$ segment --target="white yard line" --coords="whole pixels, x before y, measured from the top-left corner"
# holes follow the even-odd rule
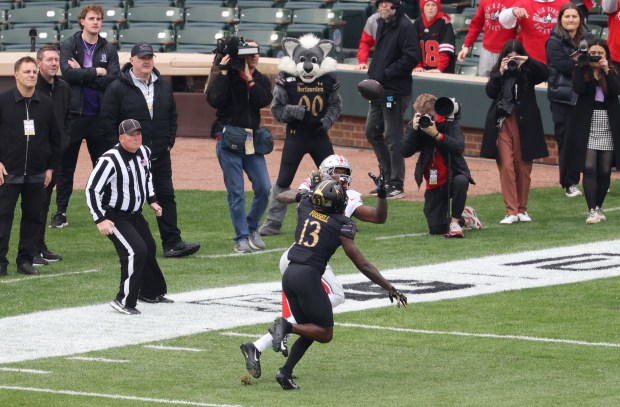
[[[142,347],[160,350],[182,351],[193,352],[202,352],[205,350],[203,349],[196,348],[182,347],[178,347],[159,345],[145,345]]]
[[[284,252],[288,247],[278,248],[256,251],[249,253],[229,253],[225,254],[207,255],[198,255],[193,257],[208,259],[220,258],[233,257],[243,256],[258,255],[270,253],[275,252]]]
[[[20,278],[6,279],[1,279],[0,284],[9,284],[21,282],[26,281],[32,281],[33,279],[50,278],[54,278],[63,277],[69,275],[73,275],[98,272],[98,269],[91,269],[87,270],[73,272],[69,272],[53,274],[41,274],[36,276],[32,276]]]
[[[119,400],[127,400],[153,403],[160,404],[191,406],[210,407],[241,407],[240,405],[220,404],[214,403],[196,402],[180,400],[159,399],[155,398],[121,395],[100,393],[82,392],[67,390],[59,390],[40,388],[35,388],[15,386],[6,386],[0,385],[0,389],[19,391],[44,393],[53,394],[59,394],[73,396],[94,397]]]
[[[128,360],[121,360],[104,358],[94,357],[72,356],[74,357],[68,357],[65,359],[69,360],[90,361],[94,362],[111,363],[127,363],[130,361]]]
[[[0,371],[11,372],[21,373],[42,374],[48,374],[51,372],[47,371],[34,369],[13,368],[4,367],[0,367]]]
[[[471,337],[483,338],[516,340],[527,341],[565,344],[586,346],[620,348],[620,343],[595,342],[591,342],[566,339],[547,338],[515,335],[502,335],[487,333],[472,333],[453,331],[439,331],[389,327],[348,323],[335,323],[335,325],[343,327],[390,331],[397,332],[413,333],[439,335],[445,335]]]

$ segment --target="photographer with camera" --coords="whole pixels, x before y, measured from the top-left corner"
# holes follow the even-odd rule
[[[207,101],[216,110],[217,122],[213,129],[213,136],[217,139],[216,152],[223,173],[228,199],[230,214],[235,232],[235,251],[242,253],[265,249],[265,245],[258,231],[260,221],[267,207],[271,185],[264,155],[270,152],[273,147],[273,139],[268,131],[260,127],[261,120],[260,109],[269,105],[272,100],[271,85],[270,80],[256,69],[259,61],[259,48],[256,42],[248,41],[235,37],[230,37],[219,44],[214,62],[220,71],[210,72],[215,77],[207,89]],[[254,195],[250,209],[246,214],[244,186],[244,170],[251,182]]]
[[[602,208],[610,183],[611,170],[613,163],[620,164],[620,104],[618,97],[620,91],[618,83],[618,72],[614,66],[609,63],[611,54],[607,42],[601,39],[593,39],[587,43],[587,52],[581,52],[575,55],[575,65],[572,76],[573,89],[578,96],[575,108],[570,116],[568,124],[567,143],[572,147],[564,151],[568,165],[577,168],[583,168],[583,188],[588,207],[587,224],[593,224],[607,219]]]
[[[582,195],[581,191],[576,186],[579,182],[580,175],[578,167],[566,167],[564,149],[573,147],[565,142],[569,118],[572,114],[577,100],[577,96],[572,87],[572,74],[574,66],[573,55],[581,50],[587,54],[587,40],[594,37],[587,32],[583,23],[583,17],[578,6],[568,3],[561,7],[557,22],[546,45],[547,63],[550,71],[547,89],[547,97],[550,103],[550,108],[554,125],[554,131],[559,153],[559,165],[560,183],[564,189],[567,197],[576,197]]]
[[[506,215],[499,224],[511,224],[518,221],[523,222],[531,222],[527,209],[533,159],[549,156],[545,140],[541,115],[536,100],[535,85],[546,81],[549,75],[549,69],[545,64],[529,56],[521,42],[517,40],[509,40],[502,48],[498,61],[493,68],[486,86],[487,96],[493,100],[487,114],[480,153],[481,157],[495,158],[499,171],[502,194],[506,209]]]
[[[482,226],[473,208],[465,206],[469,184],[475,184],[463,155],[464,147],[463,134],[458,121],[459,111],[458,104],[447,98],[438,99],[430,94],[420,94],[413,105],[415,113],[404,140],[402,151],[403,157],[409,157],[420,151],[414,176],[419,189],[423,179],[427,181],[424,196],[424,212],[431,235],[444,234],[445,238],[464,237],[462,226],[480,230]]]

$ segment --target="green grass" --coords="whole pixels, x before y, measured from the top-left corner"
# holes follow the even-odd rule
[[[157,351],[137,345],[90,352],[87,356],[131,360],[130,364],[105,364],[55,358],[8,364],[0,367],[49,370],[53,374],[37,375],[0,371],[0,386],[17,386],[219,404],[253,406],[366,406],[389,405],[418,406],[620,406],[620,348],[408,332],[383,331],[336,326],[334,340],[328,345],[314,344],[296,370],[301,391],[283,392],[272,377],[284,359],[270,351],[263,354],[263,377],[244,387],[239,380],[246,372],[238,347],[243,338],[209,332],[156,342],[163,345],[202,348],[200,353]],[[414,305],[405,310],[392,307],[335,315],[336,322],[420,330],[542,337],[594,342],[620,343],[620,277]],[[608,222],[586,226],[584,199],[567,199],[559,188],[532,190],[530,197],[531,224],[498,225],[505,212],[500,194],[472,197],[467,203],[475,207],[486,229],[467,232],[465,240],[423,236],[375,240],[379,237],[423,233],[427,231],[421,203],[390,201],[388,222],[384,225],[361,224],[356,241],[365,256],[381,269],[416,266],[477,257],[616,239],[620,222],[620,211],[608,212]],[[26,282],[0,285],[0,318],[39,311],[111,301],[118,284],[119,264],[111,243],[98,233],[78,191],[69,210],[69,228],[48,231],[48,246],[64,256],[64,261],[42,269],[45,275],[96,268],[100,272],[49,278],[34,278]],[[177,198],[183,239],[204,244],[198,255],[185,259],[159,259],[171,293],[279,279],[279,252],[253,256],[201,257],[233,252],[232,231],[224,192],[178,191]],[[0,406],[154,406],[155,402],[105,399],[95,397],[40,393],[0,389]],[[268,248],[287,247],[292,241],[295,212],[290,206],[282,235],[266,238]],[[340,250],[330,262],[338,275],[357,272]],[[614,182],[605,207],[620,207],[620,182]],[[265,325],[241,327],[234,331],[255,336],[264,332]],[[14,261],[18,233],[14,226],[9,260]],[[158,240],[154,216],[146,215]],[[2,342],[2,352],[11,352],[11,343]],[[10,265],[8,278],[15,278],[15,264]],[[365,198],[366,203],[374,206],[374,198]]]

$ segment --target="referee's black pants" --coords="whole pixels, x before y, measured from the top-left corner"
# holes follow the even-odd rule
[[[141,212],[131,214],[108,210],[105,217],[114,223],[114,233],[108,236],[115,246],[121,265],[121,276],[119,290],[116,299],[127,307],[136,307],[138,294],[151,299],[167,293],[167,288],[165,279],[156,259],[156,245],[148,225]]]
[[[0,185],[0,263],[8,264],[7,256],[11,230],[14,218],[14,213],[18,199],[21,194],[21,210],[22,214],[20,226],[20,235],[16,260],[17,264],[27,263],[32,265],[33,257],[37,250],[36,246],[38,238],[38,232],[43,222],[41,215],[41,210],[43,203],[43,182],[38,183],[24,183],[6,184]]]

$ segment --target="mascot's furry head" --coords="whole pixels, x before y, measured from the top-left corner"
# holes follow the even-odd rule
[[[326,56],[331,52],[334,47],[333,41],[327,40],[322,40],[312,34],[306,34],[297,39],[288,37],[283,39],[282,43],[282,47],[286,55],[281,61],[279,65],[279,69],[284,72],[293,76],[299,77],[304,83],[311,83],[317,78],[329,72],[335,71],[338,63],[333,58]]]

